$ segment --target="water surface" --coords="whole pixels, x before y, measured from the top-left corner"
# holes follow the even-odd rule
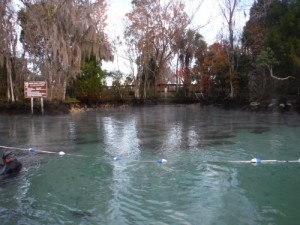
[[[229,163],[234,160],[249,160],[255,157],[263,159],[296,160],[300,158],[299,145],[300,120],[298,114],[271,114],[221,110],[214,108],[203,108],[195,106],[156,106],[136,108],[106,109],[61,116],[0,116],[0,145],[23,148],[15,151],[25,168],[18,177],[0,181],[0,224],[154,224],[222,224],[226,225],[257,224],[298,224],[300,217],[299,211],[300,195],[298,190],[300,186],[300,163],[281,163],[254,165],[247,163]],[[64,151],[68,155],[62,156],[55,154],[30,154],[25,150],[31,147],[52,152]],[[162,158],[167,159],[169,163],[161,165],[155,161]],[[114,156],[120,156],[122,160],[114,161]]]

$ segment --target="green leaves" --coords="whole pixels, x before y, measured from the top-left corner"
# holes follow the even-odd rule
[[[293,75],[297,75],[300,68],[300,6],[300,2],[296,0],[290,1],[275,1],[271,6],[268,13],[267,19],[268,29],[269,31],[266,37],[265,47],[273,48],[274,56],[278,59],[277,69],[282,73],[287,73]]]
[[[268,48],[263,49],[257,57],[257,66],[260,67],[264,67],[271,68],[273,67],[279,63],[274,56],[274,52],[270,48],[266,47]]]
[[[74,95],[78,98],[88,97],[99,98],[104,87],[102,80],[106,77],[105,73],[101,70],[100,66],[97,62],[95,55],[91,55],[91,57],[86,59],[82,62],[81,66],[82,74],[80,77],[78,77],[74,84]]]

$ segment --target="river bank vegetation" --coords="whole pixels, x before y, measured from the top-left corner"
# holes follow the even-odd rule
[[[106,0],[85,1],[69,0],[20,0],[22,8],[15,8],[13,0],[1,0],[0,5],[0,97],[1,101],[0,108],[5,111],[30,111],[30,100],[24,98],[24,81],[47,81],[47,97],[44,108],[66,112],[71,106],[92,107],[108,104],[114,105],[125,104],[170,103],[199,103],[207,105],[221,105],[228,108],[239,107],[255,110],[275,111],[273,110],[285,111],[293,109],[299,111],[300,107],[300,2],[296,0],[254,0],[242,33],[237,33],[235,16],[241,2],[237,0],[218,0],[225,25],[219,36],[218,40],[211,44],[207,43],[201,33],[201,29],[192,29],[191,22],[195,23],[193,15],[187,13],[185,1],[171,0],[162,1],[156,0],[132,0],[132,10],[126,15],[126,25],[122,42],[126,42],[126,59],[131,70],[131,74],[124,74],[120,71],[105,71],[102,67],[102,61],[114,61],[117,44],[115,40],[111,40],[106,32],[108,5]],[[112,79],[112,85],[107,85],[107,78]]]

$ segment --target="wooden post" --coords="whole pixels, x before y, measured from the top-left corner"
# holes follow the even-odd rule
[[[31,97],[31,114],[33,114],[33,97]]]
[[[43,103],[43,97],[41,97],[41,111],[43,115],[44,113],[44,109],[43,106],[44,108]]]
[[[165,99],[167,96],[168,88],[166,87],[164,87],[164,91]]]

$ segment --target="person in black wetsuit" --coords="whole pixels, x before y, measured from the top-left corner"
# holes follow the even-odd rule
[[[10,175],[15,175],[19,173],[21,171],[22,167],[22,163],[15,158],[14,154],[10,151],[8,151],[6,150],[3,154],[2,158],[3,162],[4,163],[0,164],[0,174],[1,176]]]

